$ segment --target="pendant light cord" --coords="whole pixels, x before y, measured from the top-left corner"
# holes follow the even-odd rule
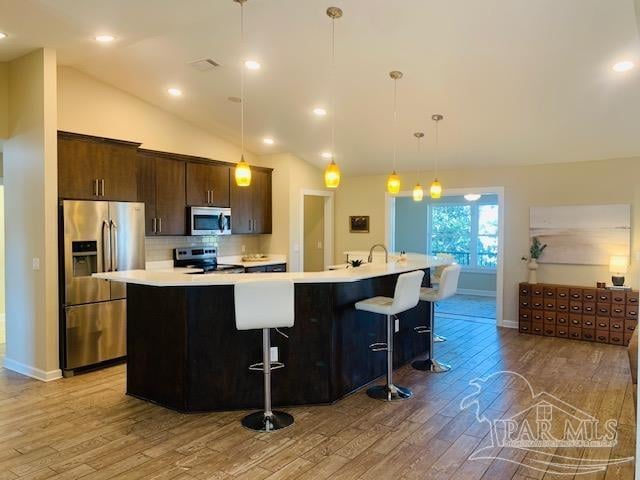
[[[335,162],[335,116],[336,118],[335,109],[335,49],[335,18],[332,18],[332,27],[331,54],[332,63],[331,76],[331,155],[332,163]]]
[[[244,160],[245,143],[244,136],[244,113],[245,107],[244,84],[245,67],[243,62],[244,54],[244,4],[240,3],[241,10],[240,17],[240,27],[241,39],[240,43],[241,49],[241,66],[240,87],[241,109],[241,160]]]
[[[435,120],[435,151],[436,149],[435,156],[435,168],[434,175],[437,180],[438,168],[439,145],[439,141],[438,128],[439,120]]]
[[[397,106],[397,79],[394,79],[394,115],[393,122],[394,120],[393,131],[393,172],[396,173],[397,161],[397,121],[398,117]]]

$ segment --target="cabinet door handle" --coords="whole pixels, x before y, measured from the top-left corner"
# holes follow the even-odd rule
[[[160,218],[158,218],[158,233],[162,233],[162,219]]]
[[[152,233],[157,233],[156,230],[156,220],[155,216],[152,220]]]
[[[103,196],[104,198],[105,187],[105,183],[104,179],[101,179],[100,182],[101,188],[101,192],[100,196]]]
[[[249,219],[249,231],[252,231],[252,221],[253,220]]]
[[[211,191],[209,190],[207,190],[207,204],[210,204],[211,202]]]
[[[95,197],[99,196],[99,180],[97,179],[96,178],[93,182],[93,193]]]

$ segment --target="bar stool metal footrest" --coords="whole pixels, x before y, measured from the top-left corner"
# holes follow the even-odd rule
[[[263,372],[264,370],[264,365],[263,361],[258,363],[252,364],[248,367],[249,370],[254,371],[258,371]],[[284,363],[280,362],[271,362],[270,365],[270,371],[272,371],[280,369],[285,367]]]

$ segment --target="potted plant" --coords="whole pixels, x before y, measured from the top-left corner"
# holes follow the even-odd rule
[[[533,284],[537,284],[537,270],[539,266],[537,260],[540,258],[547,246],[547,244],[542,244],[537,237],[533,237],[531,241],[530,250],[530,255],[528,259],[526,257],[522,257],[523,260],[529,260],[527,265],[529,272],[528,283]]]

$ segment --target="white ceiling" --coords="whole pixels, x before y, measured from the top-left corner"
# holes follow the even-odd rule
[[[332,3],[344,9],[344,17],[337,21],[337,161],[347,174],[383,173],[392,168],[392,83],[387,73],[394,68],[406,74],[399,84],[398,171],[431,168],[434,152],[431,113],[444,113],[440,138],[441,168],[489,165],[511,165],[576,161],[640,155],[640,68],[622,75],[613,72],[610,65],[621,59],[633,59],[640,67],[640,46],[633,0],[250,0],[245,4],[247,54],[263,63],[261,72],[247,72],[247,127],[249,148],[258,153],[289,151],[319,166],[326,162],[319,154],[330,148],[330,117],[318,118],[310,112],[315,105],[329,106],[330,82],[330,21],[324,12]],[[0,60],[9,60],[39,46],[58,48],[59,61],[110,83],[235,142],[239,137],[239,106],[226,98],[239,95],[239,6],[230,0],[0,0],[0,30],[11,35],[0,43]],[[190,61],[208,56],[221,64],[221,68],[201,74],[185,64]],[[97,45],[92,36],[105,32],[114,33],[118,40],[109,46]],[[422,155],[417,154],[413,131],[426,131]],[[176,85],[185,91],[183,98],[169,98],[165,88]],[[276,138],[276,145],[266,148],[260,141],[267,134]]]

